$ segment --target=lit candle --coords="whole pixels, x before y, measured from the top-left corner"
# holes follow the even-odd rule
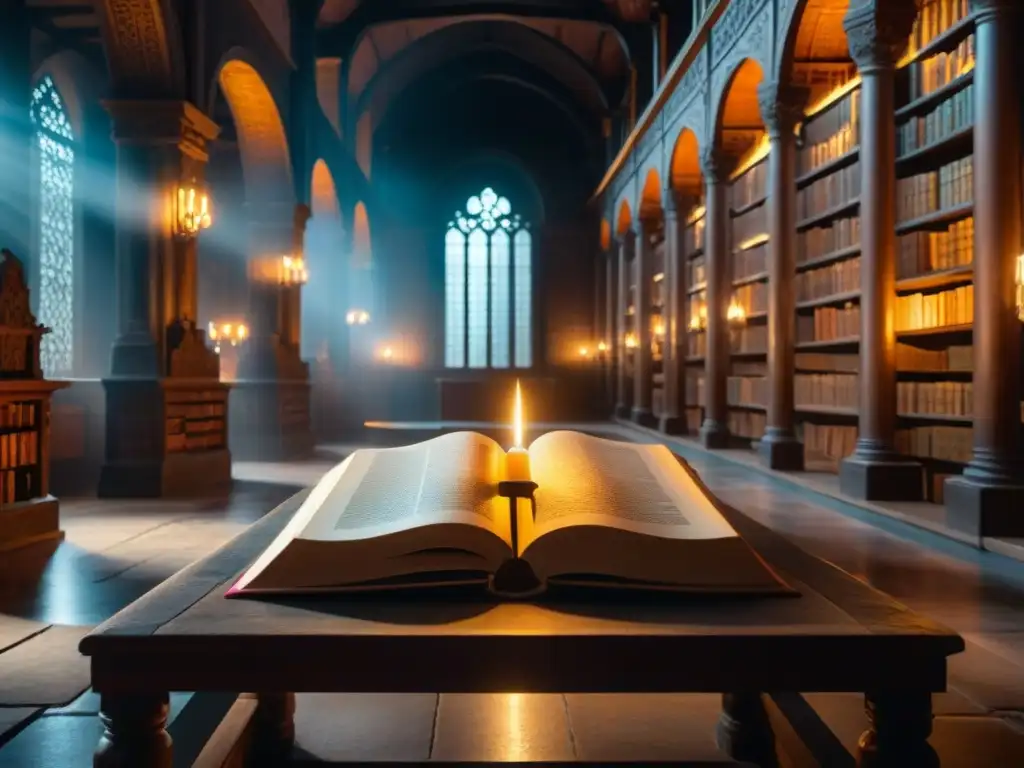
[[[529,454],[523,446],[523,409],[520,383],[517,379],[513,419],[513,445],[506,454],[505,480],[511,482],[531,481]]]

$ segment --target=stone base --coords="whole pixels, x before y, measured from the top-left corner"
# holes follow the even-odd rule
[[[989,485],[964,476],[946,478],[944,486],[946,521],[951,528],[976,537],[1024,537],[1024,486]]]
[[[688,434],[688,425],[685,416],[663,416],[659,418],[658,429],[664,434],[681,436]]]
[[[0,553],[47,541],[58,541],[65,536],[59,525],[59,507],[58,500],[52,496],[4,505],[0,511]]]
[[[310,382],[306,380],[260,381],[249,380],[234,382],[230,403],[229,429],[232,452],[236,460],[257,461],[282,461],[306,458],[314,454],[315,440],[311,429],[310,410]]]
[[[920,501],[923,497],[923,474],[921,465],[913,461],[864,459],[855,454],[841,462],[839,470],[840,491],[848,496],[869,501]]]
[[[730,445],[730,436],[727,427],[715,422],[706,419],[700,430],[699,435],[700,441],[703,447],[712,450],[719,450],[728,448]]]
[[[614,417],[620,419],[629,420],[631,416],[631,409],[629,405],[625,403],[616,403],[614,410]]]
[[[758,443],[757,450],[762,464],[771,469],[781,471],[802,471],[804,467],[804,446],[794,437],[770,437],[766,434]]]
[[[232,486],[231,471],[232,454],[226,449],[170,453],[165,458],[148,461],[106,461],[101,470],[97,494],[104,498],[144,498],[177,497],[181,498],[215,496],[227,493]]]
[[[634,407],[631,411],[631,420],[638,425],[650,428],[656,427],[658,423],[657,419],[649,408]]]

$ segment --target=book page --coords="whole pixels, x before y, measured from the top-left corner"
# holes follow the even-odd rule
[[[737,536],[734,531],[668,449],[661,445],[640,445],[597,438],[574,432],[557,431],[537,439],[530,448],[533,479],[537,482],[535,523],[525,533],[524,544],[552,530],[571,525],[592,525],[616,527],[642,534],[679,539],[711,539]]]
[[[314,516],[300,533],[301,538],[320,540],[350,540],[374,538],[423,525],[442,523],[462,523],[487,528],[506,541],[510,540],[507,502],[496,495],[504,460],[503,450],[493,440],[472,432],[458,432],[406,447],[361,450],[352,455],[346,471],[334,479],[334,483],[321,502],[323,513]]]

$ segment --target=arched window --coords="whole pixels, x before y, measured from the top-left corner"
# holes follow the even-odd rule
[[[70,374],[73,368],[74,350],[74,220],[73,203],[74,135],[61,98],[50,76],[45,76],[33,90],[30,114],[36,133],[38,152],[38,252],[37,256],[38,292],[38,320],[52,331],[43,337],[40,352],[42,370],[49,376]]]
[[[532,364],[532,311],[531,238],[527,225],[512,211],[510,202],[489,187],[467,201],[465,213],[458,212],[449,224],[445,242],[445,363],[447,367],[494,368],[529,368]]]

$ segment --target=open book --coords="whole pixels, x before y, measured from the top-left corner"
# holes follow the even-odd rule
[[[532,478],[538,485],[533,501],[497,496],[497,484],[503,479],[505,452],[494,440],[476,433],[458,432],[406,447],[358,450],[330,471],[312,490],[284,530],[229,591],[229,595],[378,589],[489,581],[509,561],[528,565],[540,585],[610,586],[693,591],[784,593],[791,591],[734,531],[691,475],[664,446],[619,442],[558,430],[536,439],[529,449]],[[515,505],[518,527],[518,551],[513,551],[510,506]]]

